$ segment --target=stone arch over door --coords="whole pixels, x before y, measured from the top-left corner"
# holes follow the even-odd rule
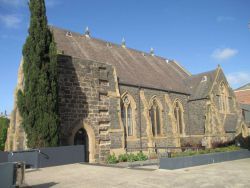
[[[95,134],[93,129],[90,125],[85,123],[81,121],[81,122],[77,124],[79,125],[73,128],[72,133],[69,139],[69,143],[70,145],[74,145],[74,139],[76,134],[81,128],[85,130],[87,134],[88,138],[88,145],[89,153],[88,160],[89,158],[89,163],[95,163],[96,161],[96,157],[95,159],[96,153],[96,143]]]

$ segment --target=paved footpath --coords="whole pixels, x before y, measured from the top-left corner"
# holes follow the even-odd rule
[[[132,169],[97,166],[82,164],[76,164],[53,167],[45,168],[34,171],[29,171],[26,173],[25,180],[28,186],[37,188],[44,187],[55,187],[65,188],[63,187],[72,188],[78,187],[87,188],[93,188],[97,187],[104,188],[120,188],[124,187],[135,188],[147,188],[151,187],[158,188],[162,187],[181,188],[185,187],[196,188],[206,188],[211,187],[222,188],[250,188],[250,159],[245,159],[220,163],[189,168],[177,170],[151,170],[146,169],[138,170]]]

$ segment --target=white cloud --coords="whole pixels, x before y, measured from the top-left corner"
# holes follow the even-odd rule
[[[239,87],[245,84],[250,83],[250,73],[244,72],[233,72],[235,73],[230,73],[226,75],[228,81],[234,88]]]
[[[28,0],[0,0],[1,5],[2,4],[5,4],[11,6],[17,7],[24,6],[27,4]]]
[[[6,27],[11,28],[18,28],[20,23],[21,23],[22,20],[21,20],[20,16],[11,14],[7,15],[0,15],[0,20]]]
[[[229,21],[230,22],[235,21],[235,18],[234,17],[226,16],[219,16],[216,18],[217,22],[224,22]]]
[[[226,48],[222,49],[215,49],[212,54],[211,57],[215,59],[220,61],[228,59],[238,54],[238,50],[229,48]]]

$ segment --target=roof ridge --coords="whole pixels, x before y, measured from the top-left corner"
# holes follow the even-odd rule
[[[81,34],[81,33],[66,29],[52,25],[49,25],[49,26],[53,31],[53,27],[54,28],[65,31],[66,32],[72,32],[70,33],[75,34],[79,36],[83,36],[85,34]],[[107,43],[111,43],[109,44],[119,47],[123,47],[117,43],[109,41],[104,40],[99,38],[92,37],[90,38],[101,42]],[[127,47],[126,45],[126,49],[131,50],[136,52],[146,54],[144,55],[153,56],[149,53],[151,52],[147,52],[140,50],[130,47]],[[165,61],[166,60],[170,60],[170,61],[175,63],[177,64],[176,62],[169,58],[167,58],[154,54],[154,57],[156,57],[160,59]],[[185,69],[185,68],[180,65],[177,66],[181,66],[180,67],[185,70],[184,72],[188,71],[186,70]]]
[[[196,77],[204,75],[210,73],[218,71],[217,70],[217,68],[209,71],[208,71],[196,74],[191,75],[191,77]]]

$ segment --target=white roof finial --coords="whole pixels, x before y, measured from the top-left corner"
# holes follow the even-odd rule
[[[151,47],[150,49],[150,53],[153,57],[154,55],[154,48]]]
[[[86,37],[90,37],[90,31],[88,25],[85,30],[85,35]]]
[[[125,48],[126,48],[126,42],[124,36],[122,39],[122,47]]]

